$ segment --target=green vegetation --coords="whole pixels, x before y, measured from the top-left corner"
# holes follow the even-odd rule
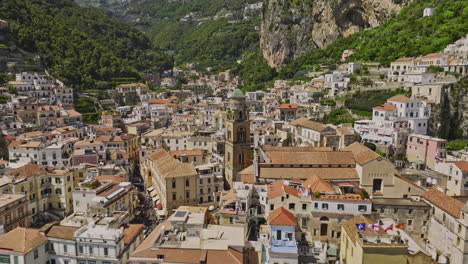
[[[373,151],[376,151],[377,149],[376,145],[373,143],[369,142],[365,142],[364,145]]]
[[[331,123],[337,125],[337,124],[348,123],[353,123],[358,119],[352,118],[347,109],[343,108],[333,109],[328,115],[327,114],[324,118],[324,122],[325,124],[329,124]]]
[[[261,90],[267,88],[267,84],[276,76],[276,72],[273,68],[269,67],[264,59],[259,54],[259,52],[249,54],[244,60],[233,69],[233,73],[239,75],[243,81],[244,85],[243,90],[250,91]]]
[[[446,143],[446,149],[450,151],[457,150],[461,150],[468,147],[468,140],[453,140]]]
[[[153,43],[164,50],[175,53],[175,59],[177,64],[181,65],[187,62],[193,62],[199,64],[200,68],[210,66],[215,71],[220,71],[233,67],[238,59],[245,53],[252,52],[258,47],[259,35],[255,27],[261,23],[259,13],[253,15],[251,20],[243,20],[243,9],[247,4],[259,2],[255,0],[201,0],[179,1],[155,0],[141,0],[129,3],[125,15],[130,18],[139,17],[136,26],[146,30]],[[94,0],[78,0],[83,3],[98,2]],[[185,22],[181,22],[182,18],[187,18]],[[111,1],[98,1],[102,3]],[[112,10],[118,13],[120,10]]]
[[[381,105],[385,103],[387,99],[393,96],[398,94],[402,94],[409,95],[407,91],[402,89],[398,89],[394,90],[380,90],[368,91],[362,92],[358,91],[349,98],[345,99],[345,107],[351,109],[371,113],[373,107]],[[358,112],[354,113],[357,114]]]
[[[443,72],[444,70],[444,68],[439,66],[433,65],[431,65],[426,68],[426,72],[432,73],[436,73]]]
[[[75,104],[75,109],[82,114],[83,120],[84,123],[89,124],[97,124],[99,120],[100,116],[100,114],[96,106],[97,106],[95,101],[93,98],[89,97],[79,97]]]
[[[16,37],[18,44],[23,48],[42,55],[42,62],[53,74],[66,83],[77,88],[85,89],[97,87],[102,88],[108,88],[106,83],[117,77],[127,77],[139,79],[138,71],[152,71],[157,72],[171,67],[172,63],[170,58],[159,50],[153,48],[150,42],[142,33],[128,25],[118,21],[95,9],[80,7],[71,0],[57,0],[53,1],[41,0],[3,0],[0,5],[0,18],[10,21],[10,30]]]
[[[0,104],[6,104],[9,100],[10,98],[6,95],[0,95]]]
[[[417,56],[442,50],[449,44],[464,36],[468,33],[468,0],[447,0],[443,1],[431,0],[417,0],[402,9],[398,17],[389,20],[380,26],[370,30],[362,31],[347,37],[339,39],[325,49],[314,50],[302,56],[285,67],[280,73],[280,78],[292,78],[296,72],[305,69],[312,69],[314,65],[338,63],[344,49],[355,49],[355,53],[348,60],[379,62],[386,65],[400,57]],[[423,17],[423,10],[428,7],[436,7],[433,16]]]
[[[336,106],[336,102],[332,99],[330,98],[326,98],[328,99],[322,99],[320,102],[321,105]]]

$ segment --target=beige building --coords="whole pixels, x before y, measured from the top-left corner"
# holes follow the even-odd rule
[[[158,206],[162,215],[167,215],[177,208],[182,205],[197,205],[197,173],[193,164],[189,163],[183,163],[172,157],[165,149],[159,149],[148,156],[146,160],[140,164],[140,171],[145,183],[145,188],[153,187],[159,199]]]
[[[2,192],[9,192],[15,194],[25,194],[29,201],[28,208],[28,212],[34,220],[38,213],[50,211],[63,217],[73,211],[72,200],[72,190],[74,186],[73,177],[73,172],[62,170],[55,170],[50,167],[33,164],[28,164],[6,174],[2,179],[9,184],[2,186]]]
[[[342,223],[342,232],[340,252],[340,263],[347,264],[373,264],[377,263],[381,264],[414,263],[413,258],[408,251],[408,244],[398,236],[390,235],[385,232],[382,228],[375,230],[367,226],[370,224],[374,224],[374,221],[362,215],[359,215]],[[359,230],[358,231],[357,224],[365,224],[365,231]],[[425,261],[418,263],[424,263],[431,264],[430,259],[426,258]]]
[[[431,255],[433,260],[437,263],[463,264],[468,262],[468,206],[466,202],[449,196],[440,191],[433,187],[422,195],[423,200],[429,204],[431,208],[431,215],[428,227],[428,236],[426,244],[426,248]]]
[[[342,150],[352,152],[356,163],[356,170],[359,176],[359,183],[360,187],[365,189],[374,198],[384,197],[387,198],[407,198],[413,195],[418,196],[422,195],[425,191],[423,189],[410,181],[396,175],[396,171],[394,165],[390,162],[365,146],[357,142],[356,142],[345,148]]]
[[[37,263],[47,263],[49,260],[49,246],[47,237],[40,233],[38,229],[18,227],[0,237],[0,263],[24,264]]]
[[[3,226],[3,231],[6,233],[12,230],[17,227],[29,227],[29,216],[27,205],[28,205],[28,201],[25,195],[17,194],[0,194],[0,225]]]

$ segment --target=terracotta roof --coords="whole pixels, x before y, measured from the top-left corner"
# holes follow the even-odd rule
[[[358,142],[355,142],[347,146],[341,150],[346,151],[351,151],[354,155],[355,160],[358,164],[363,165],[369,162],[379,158],[383,159],[380,155]]]
[[[306,118],[302,117],[302,118],[297,119],[290,122],[289,124],[295,126],[300,126],[314,130],[319,132],[323,131],[329,127],[329,126],[326,125],[318,122],[312,121]]]
[[[296,104],[280,104],[280,105],[276,107],[279,109],[297,109],[298,107],[298,105]]]
[[[155,104],[170,105],[172,104],[172,102],[168,100],[162,99],[150,99],[149,101],[148,99],[148,104]]]
[[[448,55],[445,53],[431,53],[429,54],[428,54],[422,57],[425,58],[440,57]]]
[[[260,177],[267,179],[300,179],[305,180],[314,175],[318,175],[319,176],[326,180],[330,179],[331,180],[345,179],[347,180],[356,179],[360,179],[355,168],[260,168]]]
[[[0,249],[9,250],[25,254],[37,248],[43,244],[47,243],[47,237],[40,233],[38,229],[26,228],[18,227],[4,235],[0,237]]]
[[[105,197],[113,193],[121,188],[122,188],[122,187],[116,184],[111,187],[102,191],[103,192],[98,193],[97,196]]]
[[[79,117],[83,115],[75,110],[71,109],[70,110],[66,110],[67,114],[71,117]]]
[[[464,206],[464,203],[452,197],[447,195],[433,187],[427,191],[422,195],[422,198],[433,204],[437,207],[446,212],[452,216],[456,218],[460,218],[460,214]]]
[[[332,151],[334,150],[330,147],[314,147],[310,146],[302,147],[283,147],[267,145],[263,145],[265,146],[262,146],[263,150],[270,152],[273,151],[280,151],[299,152],[303,152],[322,151]]]
[[[118,184],[125,181],[125,179],[124,177],[108,175],[102,175],[100,176],[96,176],[95,179],[102,182],[103,181],[107,181],[111,182],[115,184]]]
[[[346,151],[320,151],[306,152],[275,151],[271,152],[266,152],[267,156],[271,159],[271,162],[266,162],[269,164],[279,164],[302,165],[342,165],[340,164],[349,165],[354,165],[355,161],[352,152]]]
[[[412,102],[413,100],[406,96],[401,94],[397,94],[399,95],[396,95],[386,100],[389,101],[406,102]]]
[[[169,152],[170,155],[174,157],[177,157],[185,155],[188,156],[203,156],[203,150],[201,149],[194,149],[192,150],[174,150]]]
[[[322,179],[320,176],[314,175],[313,176],[309,178],[301,184],[307,190],[311,190],[309,191],[315,192],[317,191],[321,193],[331,193],[335,192],[335,190],[331,184],[327,181]]]
[[[69,240],[74,240],[75,238],[74,233],[81,227],[67,226],[62,226],[60,225],[56,222],[52,223],[50,223],[41,228],[40,231],[44,232],[44,234],[48,237],[64,239]]]
[[[52,171],[53,168],[42,165],[34,164],[29,163],[29,164],[23,166],[11,171],[10,172],[6,174],[6,176],[11,177],[23,178],[36,177],[43,175],[45,175],[47,172]]]
[[[460,170],[464,172],[468,172],[468,161],[456,161],[452,163],[457,166]]]
[[[405,57],[401,58],[398,59],[394,61],[396,62],[406,62],[411,61],[414,59],[412,58],[408,58]]]
[[[283,180],[280,180],[267,185],[267,193],[268,199],[273,199],[280,196],[287,194],[294,195],[292,196],[300,197],[301,192],[298,190],[290,186],[286,185],[285,185]]]
[[[397,110],[396,106],[392,104],[386,103],[384,104],[379,106],[373,107],[373,109],[382,110]]]
[[[154,162],[155,168],[164,177],[173,178],[171,177],[176,177],[193,176],[197,175],[194,165],[191,163],[183,163],[172,157],[165,149],[159,149],[154,152],[148,156],[148,159]]]
[[[296,226],[296,222],[294,214],[292,213],[288,210],[282,207],[279,207],[269,213],[269,224],[272,225],[279,225]]]
[[[368,218],[363,215],[358,215],[356,216],[343,222],[342,225],[343,229],[345,230],[347,234],[354,244],[355,244],[356,240],[356,237],[358,233],[365,235],[369,235],[386,234],[386,233],[380,226],[378,231],[368,227],[369,224],[375,224],[376,222]],[[358,230],[356,224],[360,224],[362,223],[366,224],[366,228],[364,231]]]
[[[256,181],[254,171],[254,167],[255,166],[251,165],[249,166],[238,173],[238,174],[240,177],[240,181],[246,183],[250,184],[254,184]]]
[[[124,226],[124,231],[123,236],[124,234],[124,244],[126,245],[132,242],[136,235],[137,236],[139,234],[143,227],[143,224],[126,224],[128,225]]]

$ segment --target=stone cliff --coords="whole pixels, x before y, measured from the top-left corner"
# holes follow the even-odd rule
[[[360,30],[378,26],[388,18],[396,16],[404,5],[408,4],[412,0],[265,0],[263,11],[263,18],[261,28],[260,46],[264,57],[270,66],[280,68],[293,59],[315,48],[323,48],[342,36],[347,36]]]
[[[444,86],[441,103],[433,107],[428,129],[430,135],[448,139],[454,139],[461,138],[468,139],[468,76],[455,83]]]

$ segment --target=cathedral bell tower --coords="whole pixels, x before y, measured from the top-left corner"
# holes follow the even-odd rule
[[[249,112],[246,106],[246,98],[240,90],[236,89],[229,98],[229,103],[227,112],[227,116],[225,124],[226,135],[225,154],[224,160],[225,164],[225,179],[228,186],[231,187],[233,181],[238,181],[237,174],[242,170],[251,165],[251,151],[250,133]]]

